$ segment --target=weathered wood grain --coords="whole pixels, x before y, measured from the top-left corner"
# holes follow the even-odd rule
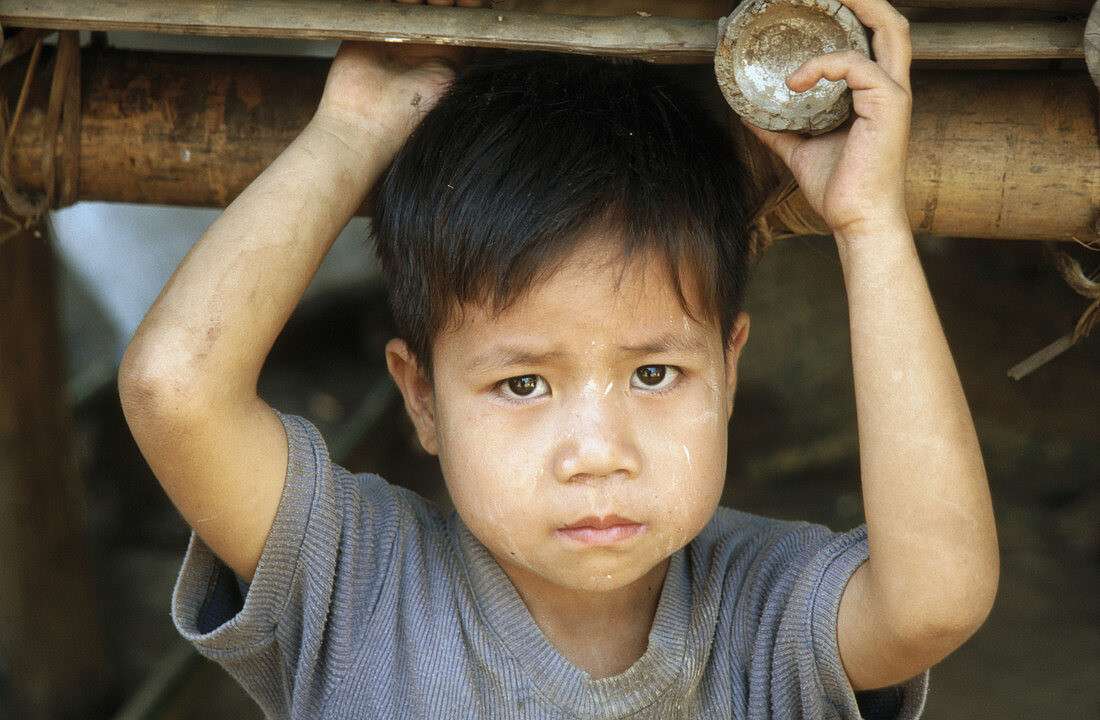
[[[559,51],[635,58],[668,63],[710,62],[714,54],[717,33],[714,19],[627,15],[616,18],[334,0],[265,0],[254,2],[221,2],[217,0],[176,0],[159,4],[131,0],[41,0],[32,5],[14,0],[0,0],[0,22],[3,26],[300,39],[348,39]],[[916,60],[1083,58],[1084,21],[1063,23],[1045,22],[1011,23],[914,23],[911,32]]]
[[[1084,24],[1077,22],[1056,23],[1052,22],[967,22],[945,23],[912,23],[911,32],[915,59],[930,60],[1050,59],[1070,59],[1084,57]]]
[[[895,6],[904,7],[948,9],[988,9],[993,11],[1005,9],[1018,10],[1028,10],[1083,15],[1088,12],[1094,0],[891,0]]]

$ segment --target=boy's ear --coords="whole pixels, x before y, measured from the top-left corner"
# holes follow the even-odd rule
[[[737,381],[737,366],[741,352],[748,338],[750,321],[748,314],[742,311],[737,316],[730,331],[730,336],[726,345],[726,355],[725,359],[726,377],[727,419],[731,416],[733,408],[733,402]]]
[[[386,344],[386,358],[388,370],[398,387],[404,399],[406,409],[415,426],[420,443],[426,451],[432,454],[438,454],[435,419],[434,396],[430,382],[425,376],[415,356],[405,341],[395,337]]]

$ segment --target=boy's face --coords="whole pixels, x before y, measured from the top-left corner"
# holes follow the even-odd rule
[[[453,502],[467,526],[489,550],[516,585],[540,579],[571,590],[603,591],[619,589],[646,576],[692,539],[711,518],[722,492],[726,460],[727,424],[732,407],[736,361],[747,334],[747,317],[739,317],[727,348],[716,321],[699,323],[683,308],[663,262],[633,261],[625,269],[615,238],[598,237],[585,243],[547,280],[537,285],[498,316],[482,307],[465,307],[458,322],[440,334],[433,345],[434,383],[429,385],[416,371],[401,340],[392,342],[387,356],[426,449],[438,455]]]

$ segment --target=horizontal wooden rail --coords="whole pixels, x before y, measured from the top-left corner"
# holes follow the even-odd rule
[[[998,10],[1007,9],[1037,11],[1083,15],[1087,13],[1095,0],[891,0],[892,4],[899,7],[946,9],[959,10]]]
[[[1049,23],[1045,22],[1016,22],[1012,23],[976,22],[938,23],[914,23],[911,27],[914,59],[923,60],[1055,59],[1084,58],[1084,22]]]
[[[161,2],[136,2],[132,0],[40,0],[34,3],[0,0],[0,24],[12,27],[146,32],[216,36],[298,39],[348,39],[559,51],[638,58],[665,63],[705,63],[712,60],[716,43],[716,22],[712,19],[625,16],[597,17],[339,0],[266,0],[259,2],[204,0],[176,0]],[[915,60],[957,60],[1083,58],[1084,20],[1071,22],[995,22],[913,23],[912,32]]]

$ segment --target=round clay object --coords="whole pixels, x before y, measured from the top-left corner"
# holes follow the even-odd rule
[[[836,0],[744,0],[729,16],[719,21],[715,68],[716,77],[727,101],[734,110],[749,123],[768,130],[815,134],[826,132],[843,123],[851,110],[851,94],[845,82],[822,80],[804,93],[795,93],[786,86],[785,79],[804,62],[823,53],[851,49],[870,57],[869,43],[865,30],[853,13]]]

